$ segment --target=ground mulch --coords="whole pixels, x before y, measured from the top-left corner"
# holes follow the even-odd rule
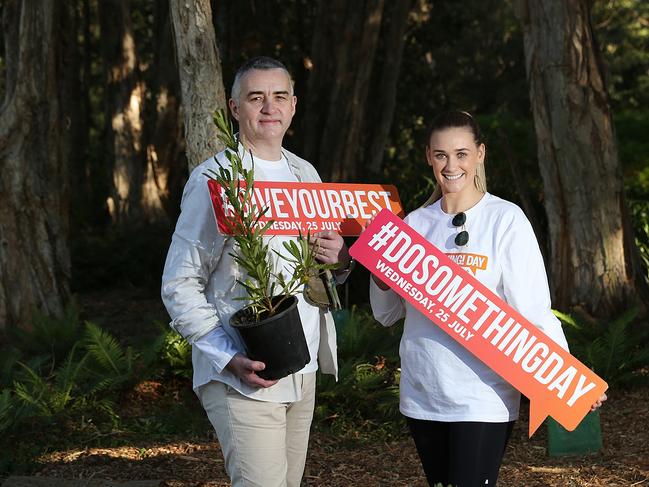
[[[527,438],[526,406],[523,407],[522,418],[517,424],[504,461],[499,482],[500,486],[582,486],[587,487],[610,486],[649,486],[649,387],[629,391],[613,392],[601,412],[604,447],[599,453],[576,457],[548,457],[546,447],[546,432],[543,426],[531,439]],[[127,446],[112,448],[90,448],[53,452],[39,459],[43,466],[36,475],[75,479],[88,478],[123,480],[160,479],[163,487],[216,487],[229,486],[216,440],[207,437],[190,441],[140,442]],[[426,486],[413,444],[409,438],[380,443],[361,441],[351,445],[323,432],[317,432],[312,435],[303,485],[336,487],[359,486]]]
[[[601,412],[603,447],[600,452],[584,456],[549,457],[546,446],[546,430],[543,425],[531,439],[527,438],[527,407],[524,403],[505,456],[499,480],[499,486],[526,487],[544,486],[571,487],[629,486],[649,487],[649,386],[629,391],[612,391]],[[222,487],[229,485],[218,445],[205,419],[205,433],[201,435],[171,436],[163,441],[143,440],[148,436],[139,434],[121,439],[119,447],[82,447],[63,450],[53,450],[37,459],[37,467],[30,474],[65,479],[109,479],[117,481],[159,479],[161,487]],[[317,428],[311,438],[303,486],[323,487],[426,486],[413,443],[408,437],[387,441],[348,440],[336,437]],[[157,322],[163,326],[168,318],[157,297],[134,289],[88,293],[81,298],[85,319],[97,316],[100,324],[109,326],[112,332],[121,338],[132,338],[135,331],[145,336],[155,328],[142,329],[143,324]],[[189,385],[164,384],[148,381],[137,387],[121,412],[122,416],[142,417],[151,404],[164,402],[171,395],[182,394],[191,406],[185,415],[204,415],[192,393]]]

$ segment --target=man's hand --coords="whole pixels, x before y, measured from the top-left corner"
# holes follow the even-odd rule
[[[241,353],[237,353],[226,366],[228,370],[240,378],[243,382],[249,386],[259,388],[267,388],[277,383],[277,380],[266,380],[258,376],[256,372],[261,371],[265,369],[265,363],[258,361],[253,361]]]
[[[343,268],[347,267],[351,259],[346,245],[341,235],[336,232],[331,230],[315,233],[311,238],[310,243],[315,247],[317,261],[327,264],[334,264],[341,263]]]

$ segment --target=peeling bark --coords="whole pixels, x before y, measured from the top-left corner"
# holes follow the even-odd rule
[[[308,63],[309,74],[306,107],[303,112],[304,155],[316,165],[323,178],[334,181],[355,181],[366,171],[377,173],[381,170],[385,148],[393,121],[405,34],[414,0],[395,0],[389,3],[382,0],[365,0],[361,2],[348,2],[343,0],[321,1],[318,5],[310,57]]]
[[[154,37],[155,54],[149,84],[151,99],[146,108],[145,138],[146,142],[146,167],[143,175],[141,204],[146,221],[163,221],[172,222],[177,219],[182,191],[187,175],[187,161],[185,155],[184,137],[182,131],[182,116],[180,108],[180,85],[177,69],[174,62],[174,49],[169,8],[167,2],[159,2],[155,4]]]
[[[99,11],[103,56],[106,63],[106,131],[108,167],[112,177],[111,193],[108,199],[108,208],[113,221],[119,224],[141,219],[141,193],[146,154],[143,145],[143,107],[145,95],[145,86],[140,73],[138,56],[128,0],[106,0],[99,3]]]
[[[52,316],[61,314],[69,295],[70,262],[67,244],[68,228],[68,172],[62,153],[61,139],[63,135],[57,79],[57,41],[55,24],[61,5],[59,1],[42,2],[7,0],[3,7],[3,32],[5,45],[6,79],[5,99],[0,110],[0,330],[12,327],[30,328],[35,309]]]
[[[226,108],[226,100],[222,77],[221,65],[212,22],[212,12],[209,0],[170,0],[170,8],[176,52],[177,63],[179,71],[187,157],[190,171],[201,162],[223,149],[223,146],[217,137],[217,131],[213,121],[213,115],[218,108]]]
[[[367,100],[384,10],[384,0],[367,0],[361,3],[334,0],[320,2],[312,47],[312,71],[309,77],[305,116],[305,156],[316,165],[324,179],[335,181],[352,181],[356,179],[363,165],[359,161],[363,154],[361,150],[365,137]]]
[[[538,144],[538,158],[545,191],[545,205],[549,226],[550,250],[549,268],[555,306],[561,309],[579,306],[596,315],[611,316],[623,309],[638,286],[631,253],[633,236],[623,228],[623,184],[610,108],[589,18],[589,2],[585,0],[522,0],[519,5],[519,14],[523,24],[527,76]]]

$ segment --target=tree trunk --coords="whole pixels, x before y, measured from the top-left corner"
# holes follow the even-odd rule
[[[413,0],[393,0],[387,13],[386,19],[389,24],[386,30],[381,72],[376,85],[379,89],[374,91],[376,96],[367,108],[368,129],[370,130],[369,151],[369,160],[367,166],[371,172],[375,174],[380,172],[382,166],[385,148],[393,121],[397,98],[397,85],[399,77],[404,44],[404,40],[409,14],[413,5]],[[380,107],[380,116],[376,117],[377,107]]]
[[[140,73],[134,32],[131,17],[129,0],[105,0],[99,3],[99,11],[103,56],[106,63],[107,75],[106,100],[107,105],[106,114],[106,154],[109,159],[107,166],[112,174],[112,189],[108,201],[108,208],[114,222],[119,224],[140,219],[141,215],[141,190],[145,161],[145,156],[142,139],[143,131],[143,108],[145,89]]]
[[[539,163],[545,190],[545,206],[548,218],[550,243],[550,277],[555,306],[561,309],[580,306],[594,315],[610,317],[624,308],[633,294],[638,273],[634,267],[633,246],[624,244],[633,241],[633,235],[625,230],[622,224],[626,210],[623,197],[623,185],[610,109],[601,67],[590,24],[588,0],[521,0],[519,13],[523,24],[526,63],[538,148]]]
[[[349,2],[345,0],[320,1],[312,47],[312,71],[309,78],[305,118],[305,156],[315,164],[324,178],[334,181],[350,181],[356,179],[362,164],[358,162],[363,152],[366,105],[384,8],[384,0],[366,0],[362,2]]]
[[[63,132],[60,114],[57,84],[57,45],[55,22],[61,4],[57,1],[42,2],[7,0],[3,6],[3,27],[6,74],[5,96],[0,113],[0,329],[11,327],[30,328],[33,310],[38,309],[47,314],[59,316],[69,295],[70,262],[67,244],[68,224],[67,216],[69,191],[66,166],[61,154],[61,139]]]
[[[84,56],[88,38],[84,29],[80,29],[81,22],[90,22],[79,15],[78,2],[66,2],[61,5],[58,22],[60,35],[59,56],[61,63],[59,86],[61,105],[61,117],[67,129],[66,134],[62,141],[62,157],[66,160],[70,173],[70,203],[75,210],[71,215],[73,219],[70,229],[81,228],[91,210],[91,187],[87,178],[88,150],[91,122],[89,100],[89,86]],[[79,41],[79,31],[83,32],[83,45]]]
[[[537,209],[537,205],[534,204],[534,193],[531,188],[521,169],[523,163],[518,159],[514,150],[509,142],[508,136],[500,126],[496,131],[503,154],[510,168],[512,178],[516,192],[520,198],[521,204],[526,215],[532,226],[540,247],[544,260],[547,260],[548,249],[547,240],[543,225]]]
[[[215,38],[210,0],[170,0],[170,8],[181,88],[182,108],[184,116],[186,151],[190,170],[206,159],[223,149],[223,144],[217,139],[217,131],[213,121],[213,115],[217,109],[226,107],[226,98],[222,78],[221,65]]]
[[[177,68],[173,62],[174,50],[168,2],[156,2],[154,7],[153,44],[155,48],[153,63],[147,83],[151,93],[151,102],[147,103],[145,132],[147,164],[143,179],[142,196],[142,207],[147,221],[175,221],[179,212],[181,196],[187,173],[187,164],[182,126],[182,115],[180,111],[180,87]]]

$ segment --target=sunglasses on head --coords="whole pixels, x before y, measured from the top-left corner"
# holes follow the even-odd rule
[[[466,218],[466,214],[463,212],[459,212],[461,213],[456,214],[452,220],[453,226],[458,227],[462,227],[462,229],[455,237],[454,241],[457,246],[466,246],[469,240],[469,235],[465,228]]]

